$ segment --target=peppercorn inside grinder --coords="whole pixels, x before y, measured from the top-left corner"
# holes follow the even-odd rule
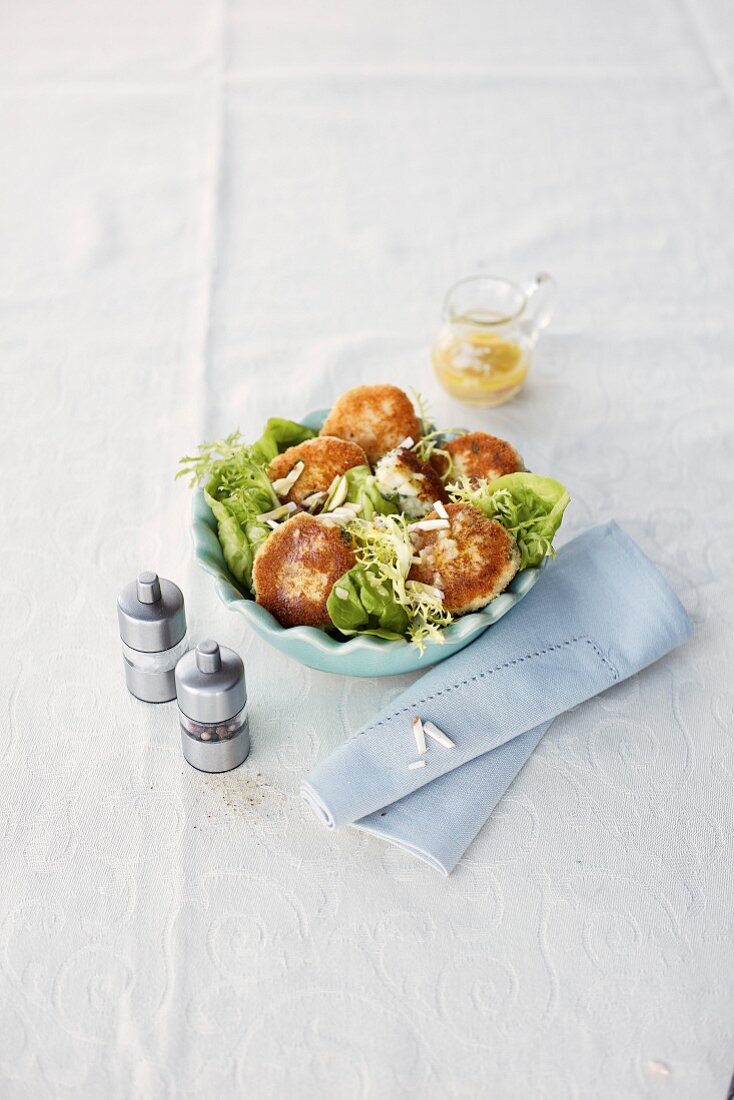
[[[155,703],[171,701],[176,698],[174,668],[187,649],[186,620],[183,594],[176,584],[150,571],[145,571],[123,588],[118,597],[117,605],[119,630],[122,643],[126,683],[130,692],[143,701]]]
[[[183,754],[188,763],[199,770],[212,773],[229,771],[239,766],[249,756],[250,744],[244,663],[234,651],[211,640],[202,642],[180,659],[175,670],[176,689],[179,713]]]

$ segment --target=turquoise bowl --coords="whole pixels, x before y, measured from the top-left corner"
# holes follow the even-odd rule
[[[536,583],[544,566],[524,570],[517,574],[508,588],[484,609],[462,617],[443,631],[444,643],[428,643],[422,654],[413,643],[401,640],[389,640],[366,636],[344,638],[307,626],[285,628],[267,611],[242,591],[228,570],[218,538],[216,520],[204,497],[203,490],[196,490],[192,515],[192,533],[196,559],[204,570],[214,578],[217,595],[228,608],[243,615],[251,629],[262,639],[286,655],[313,669],[349,676],[369,678],[383,677],[424,670],[463,649],[508,612]],[[326,416],[326,410],[319,410],[301,421],[318,431]]]

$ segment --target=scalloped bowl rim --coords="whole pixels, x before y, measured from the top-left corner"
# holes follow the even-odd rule
[[[361,635],[340,640],[315,627],[306,626],[284,627],[264,608],[242,593],[228,570],[218,538],[216,520],[205,499],[203,489],[199,488],[195,493],[192,511],[191,529],[196,559],[203,570],[214,578],[217,595],[229,609],[243,614],[255,632],[276,648],[311,667],[348,675],[385,676],[426,668],[445,659],[466,646],[507,613],[536,583],[546,564],[547,558],[538,567],[525,569],[518,573],[505,591],[483,609],[462,616],[443,631],[444,643],[428,643],[423,655],[408,640],[391,640]],[[327,414],[324,409],[302,418],[301,423],[318,428]],[[367,658],[364,670],[354,663]]]

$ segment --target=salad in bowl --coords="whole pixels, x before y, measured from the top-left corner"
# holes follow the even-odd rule
[[[330,411],[310,414],[300,422],[271,417],[259,439],[248,445],[236,431],[224,440],[200,445],[196,454],[182,459],[178,477],[186,476],[196,490],[193,530],[197,559],[217,580],[218,592],[227,605],[245,614],[254,630],[273,645],[313,668],[362,676],[389,675],[427,667],[465,646],[512,607],[539,578],[570,497],[560,482],[528,472],[513,444],[483,432],[436,430],[418,398],[416,409],[407,394],[393,385],[358,386],[340,396]]]

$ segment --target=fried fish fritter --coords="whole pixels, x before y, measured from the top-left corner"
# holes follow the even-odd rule
[[[355,556],[347,537],[338,526],[329,526],[309,514],[298,514],[280,525],[259,547],[253,564],[253,579],[257,603],[266,608],[285,627],[300,625],[329,626],[331,621],[326,607],[333,583],[355,564]]]
[[[402,512],[410,517],[421,517],[431,510],[436,501],[447,503],[449,498],[441,480],[432,466],[421,460],[411,449],[399,448],[384,456],[378,463],[375,471],[378,490],[389,499],[394,499]]]
[[[397,446],[407,437],[418,440],[421,430],[420,423],[409,397],[395,385],[359,386],[347,391],[337,399],[321,430],[321,435],[330,435],[355,442],[364,449],[371,465]]]
[[[363,449],[355,443],[327,435],[322,435],[289,448],[271,461],[267,473],[272,482],[287,477],[299,461],[304,464],[303,470],[287,492],[279,495],[281,500],[301,504],[311,493],[326,491],[335,477],[354,467],[367,464],[367,457]]]
[[[411,538],[419,562],[411,567],[409,579],[436,586],[444,593],[443,603],[445,608],[455,614],[462,614],[482,608],[503,591],[518,571],[520,554],[513,536],[499,524],[472,506],[464,504],[448,504],[445,509],[449,517],[449,529],[412,532]],[[440,518],[435,511],[425,518],[431,520]]]
[[[484,432],[476,431],[462,436],[446,444],[444,448],[451,457],[450,469],[442,455],[436,456],[439,473],[450,480],[462,476],[474,480],[482,478],[492,480],[511,473],[526,470],[522,458],[510,443]]]

